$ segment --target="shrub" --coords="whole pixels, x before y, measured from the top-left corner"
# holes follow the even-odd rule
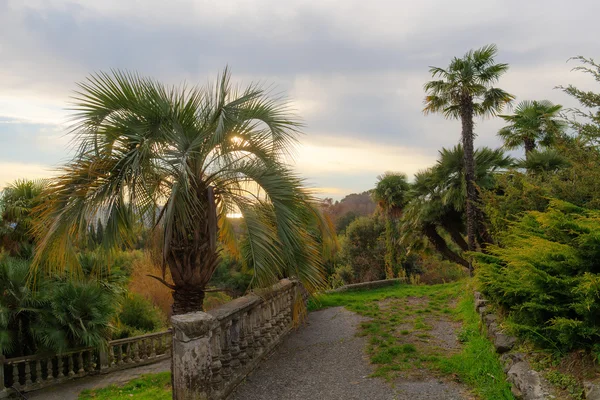
[[[385,249],[385,241],[383,236],[384,226],[376,217],[360,217],[352,222],[347,228],[345,237],[341,240],[342,244],[341,261],[348,265],[352,268],[355,282],[364,282],[385,279],[385,265],[384,261]]]
[[[331,288],[336,288],[344,285],[351,284],[353,281],[354,275],[353,271],[351,267],[347,265],[342,265],[335,268],[334,272],[329,279]]]
[[[100,347],[106,344],[106,340],[109,336],[110,323],[115,311],[115,299],[113,294],[94,282],[89,283],[69,281],[64,283],[58,282],[42,296],[47,296],[49,307],[41,311],[38,321],[33,329],[37,340],[48,350],[59,351],[80,347]]]
[[[547,210],[543,212],[535,211],[527,212],[502,235],[503,247],[490,247],[490,255],[477,254],[477,277],[482,292],[508,312],[509,323],[517,333],[558,350],[589,347],[600,339],[600,211],[587,210],[559,200],[551,200]]]
[[[121,308],[118,319],[121,323],[142,333],[154,332],[159,330],[164,327],[164,320],[165,318],[161,311],[145,298],[138,294],[132,293],[125,297],[121,304]]]
[[[173,302],[171,291],[167,286],[150,276],[162,276],[160,267],[155,261],[149,252],[144,252],[142,256],[133,260],[131,271],[131,278],[128,289],[130,293],[141,295],[149,301],[156,307],[160,309],[165,318],[171,316],[171,309]],[[165,280],[172,284],[168,271]]]

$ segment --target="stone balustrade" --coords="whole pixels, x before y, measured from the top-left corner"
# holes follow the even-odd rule
[[[107,350],[99,350],[92,348],[77,349],[58,354],[44,354],[6,359],[2,356],[0,360],[0,398],[8,397],[14,391],[27,392],[62,383],[71,379],[99,373],[105,373],[160,361],[170,357],[172,342],[172,332],[167,331],[130,338],[117,340],[108,342]]]
[[[294,315],[299,315],[305,311],[305,292],[297,281],[283,280],[266,292],[241,297],[207,313],[201,312],[172,316],[173,334],[173,398],[177,400],[209,400],[223,399],[255,368],[262,357],[270,352],[293,326]]]

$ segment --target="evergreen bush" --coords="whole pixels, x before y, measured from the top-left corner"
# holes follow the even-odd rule
[[[481,291],[508,313],[508,322],[511,328],[521,335],[560,351],[593,346],[600,338],[600,211],[584,209],[563,201],[552,199],[546,211],[531,211],[526,213],[517,221],[511,224],[502,238],[503,247],[489,247],[489,254],[476,254],[477,276]]]

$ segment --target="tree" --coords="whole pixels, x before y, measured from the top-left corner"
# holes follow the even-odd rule
[[[374,199],[385,216],[386,223],[385,227],[386,247],[385,263],[386,267],[386,278],[390,279],[394,277],[401,267],[401,261],[398,247],[399,243],[398,220],[404,207],[408,201],[408,194],[410,187],[406,174],[402,173],[387,172],[377,177],[378,181],[375,188],[372,193]]]
[[[415,175],[415,181],[412,187],[409,203],[402,221],[402,229],[404,233],[402,241],[409,247],[417,239],[415,235],[423,234],[443,257],[466,267],[470,269],[470,264],[454,250],[447,243],[440,231],[447,233],[458,251],[468,251],[468,245],[463,238],[466,216],[467,185],[463,150],[461,144],[449,149],[444,148],[439,152],[440,156],[436,164],[432,167]],[[513,160],[504,154],[502,149],[478,148],[474,153],[475,165],[475,184],[482,189],[492,189],[495,184],[495,174],[513,165]],[[479,232],[480,242],[485,243],[491,241],[484,224],[479,224]]]
[[[543,151],[533,150],[528,153],[525,159],[521,160],[518,164],[519,167],[526,169],[529,173],[538,174],[546,172],[554,172],[569,167],[571,164],[568,159],[559,150],[550,148]]]
[[[553,144],[557,136],[561,134],[563,129],[564,124],[558,119],[562,106],[554,104],[546,100],[540,101],[523,101],[518,104],[513,115],[498,115],[509,124],[498,132],[498,136],[504,141],[504,146],[508,149],[514,149],[524,146],[526,158],[537,148],[538,144],[547,147]]]
[[[310,291],[325,286],[320,244],[313,228],[319,226],[327,239],[331,233],[316,206],[316,202],[302,186],[302,180],[289,169],[284,161],[298,137],[301,124],[290,112],[287,104],[282,98],[274,98],[254,83],[245,88],[232,86],[227,68],[215,85],[191,88],[166,86],[154,80],[118,71],[93,75],[80,84],[76,99],[73,129],[78,146],[78,153],[63,169],[63,174],[52,182],[45,196],[49,199],[37,220],[35,232],[40,238],[36,251],[35,265],[49,272],[64,272],[65,268],[76,266],[75,242],[88,232],[84,220],[90,216],[103,215],[103,238],[106,245],[118,246],[132,242],[129,236],[138,221],[161,204],[155,227],[162,233],[163,278],[156,277],[173,290],[173,313],[178,314],[202,310],[206,286],[219,263],[221,244],[236,245],[235,236],[227,214],[242,213],[249,246],[249,260],[255,272],[255,285],[267,285],[282,277],[298,277]],[[168,267],[173,284],[164,281],[164,272]]]
[[[508,64],[500,63],[494,63],[498,48],[494,45],[488,45],[476,50],[468,51],[462,58],[453,58],[447,69],[436,67],[431,67],[430,72],[433,78],[439,77],[440,79],[427,82],[424,86],[426,93],[424,113],[442,112],[446,118],[461,119],[462,129],[461,137],[464,150],[464,159],[467,195],[466,209],[467,219],[467,233],[469,250],[474,251],[476,247],[477,216],[480,212],[477,205],[478,195],[475,183],[474,146],[474,116],[495,115],[514,100],[514,96],[501,89],[492,86],[508,69]]]
[[[559,86],[564,92],[578,100],[580,104],[589,110],[574,109],[570,110],[575,118],[569,120],[572,126],[579,134],[583,138],[595,145],[600,144],[600,93],[595,93],[591,91],[583,91],[572,85],[568,85],[567,87]],[[572,58],[582,64],[574,68],[574,70],[583,72],[592,76],[596,82],[600,82],[600,65],[591,59],[579,56]],[[578,121],[577,117],[581,118]]]
[[[0,244],[13,255],[28,258],[31,256],[34,242],[34,238],[31,233],[32,223],[32,212],[42,201],[41,194],[44,187],[44,182],[39,180],[17,180],[7,186],[2,192],[0,196]]]
[[[384,279],[386,275],[384,264],[385,245],[382,237],[385,229],[377,215],[368,217],[360,217],[356,219],[347,227],[345,236],[342,238],[343,244],[340,258],[344,264],[351,267],[356,282],[363,282]]]

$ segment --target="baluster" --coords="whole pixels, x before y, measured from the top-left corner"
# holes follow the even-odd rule
[[[51,381],[54,379],[53,372],[53,365],[52,360],[53,359],[49,358],[46,363],[47,371],[46,381]]]
[[[278,294],[274,297],[273,306],[273,323],[274,335],[277,339],[281,334],[282,330],[281,331],[280,318],[280,304],[279,306],[280,298],[280,293],[276,293]]]
[[[139,350],[139,342],[135,342],[131,345],[133,346],[134,358],[134,362],[138,363],[140,361]]]
[[[285,292],[280,294],[280,300],[279,306],[280,308],[278,313],[279,319],[279,324],[280,330],[283,334],[286,330],[287,325],[285,320],[286,306],[286,296]]]
[[[6,393],[5,380],[5,367],[6,369],[5,361],[5,357],[2,355],[0,355],[0,396],[1,396]]]
[[[124,361],[123,360],[124,355],[123,354],[123,349],[121,344],[117,345],[117,365],[122,365]]]
[[[115,357],[114,346],[109,344],[108,355],[108,367],[110,368],[116,365],[116,361]]]
[[[77,374],[80,375],[85,375],[84,363],[83,356],[83,351],[81,351],[77,353],[77,361],[78,367]]]
[[[13,386],[12,384],[12,386],[17,389],[21,388],[19,372],[18,368],[18,364],[12,364]]]
[[[57,379],[65,378],[64,377],[64,372],[63,357],[59,355],[58,357],[57,355],[57,369],[58,367]]]
[[[132,356],[132,348],[131,343],[127,343],[126,345],[125,343],[125,358],[124,362],[126,363],[130,363],[133,361]]]
[[[247,337],[248,337],[247,331],[248,321],[248,312],[242,314],[241,318],[239,320],[239,354],[238,358],[243,366],[248,363],[249,358],[247,353],[248,343]]]
[[[223,378],[221,373],[223,366],[221,360],[221,330],[219,326],[213,331],[211,332],[210,343],[212,356],[211,357],[211,385],[214,391],[220,391],[222,386]]]
[[[150,341],[150,347],[151,345],[150,352],[150,357],[153,358],[157,356],[156,348],[155,343],[156,345],[156,338],[151,338]]]
[[[271,332],[272,328],[271,321],[271,310],[269,304],[263,303],[261,308],[263,315],[263,321],[264,321],[262,329],[261,328],[263,347],[266,348],[272,341],[272,337]]]
[[[146,360],[149,358],[150,352],[150,346],[149,342],[150,340],[149,338],[143,340],[143,359]]]
[[[249,361],[254,358],[255,348],[254,333],[253,335],[254,330],[254,326],[253,322],[254,318],[254,314],[251,309],[245,316],[244,331],[245,331],[246,349],[247,360]]]
[[[96,368],[96,363],[94,363],[94,351],[92,350],[88,350],[87,355],[86,371],[89,372],[94,372]]]
[[[30,363],[31,362],[27,361],[25,363],[25,386],[28,386],[32,384],[31,373]]]
[[[262,314],[259,306],[257,306],[253,312],[253,333],[254,345],[253,352],[255,357],[260,356],[264,350],[262,344],[261,334]]]
[[[231,321],[227,321],[221,328],[221,352],[222,374],[223,380],[228,383],[232,374],[231,369],[231,363],[232,357],[230,351],[230,335]]]
[[[239,346],[241,330],[240,329],[240,319],[236,317],[232,322],[230,329],[230,351],[232,359],[230,364],[232,369],[236,370],[240,367],[241,363],[239,358],[241,350]]]
[[[165,354],[167,350],[166,347],[165,343],[164,345],[165,336],[161,336],[157,338],[156,354],[159,355]]]
[[[74,364],[73,355],[72,353],[68,355],[68,375],[69,377],[73,377],[75,375],[74,368]]]
[[[38,384],[42,382],[42,373],[41,360],[37,359],[39,360],[36,360],[35,377],[34,383]]]

